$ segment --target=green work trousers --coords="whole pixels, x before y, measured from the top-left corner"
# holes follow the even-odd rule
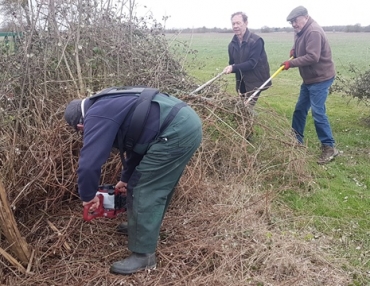
[[[128,181],[127,206],[128,230],[128,247],[132,252],[141,253],[152,253],[156,250],[161,224],[177,184],[187,164],[201,143],[202,137],[202,124],[200,118],[192,108],[186,106],[180,110],[170,124],[149,147],[148,150]]]

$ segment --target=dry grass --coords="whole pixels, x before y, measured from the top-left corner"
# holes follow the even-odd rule
[[[225,95],[213,95],[215,99],[205,101],[198,97],[187,99],[203,118],[205,137],[202,145],[187,168],[162,227],[157,251],[158,261],[157,269],[130,276],[116,276],[107,272],[111,263],[130,254],[126,247],[127,238],[116,233],[115,227],[125,216],[115,220],[97,219],[88,224],[82,220],[82,208],[74,190],[76,165],[80,143],[77,136],[64,129],[62,122],[55,122],[55,129],[44,129],[40,136],[24,137],[24,143],[31,147],[20,156],[13,155],[18,161],[1,161],[18,167],[12,170],[2,168],[2,174],[8,176],[17,188],[7,188],[21,232],[34,251],[35,255],[28,274],[22,274],[2,259],[0,266],[3,284],[8,285],[337,285],[349,285],[348,274],[341,269],[342,261],[335,259],[327,253],[330,243],[324,239],[306,240],[304,232],[296,233],[282,227],[276,213],[271,210],[271,203],[281,191],[299,186],[307,186],[310,179],[305,170],[305,150],[293,148],[293,140],[284,131],[284,120],[275,116],[274,127],[254,116],[254,128],[258,129],[254,143],[250,143],[239,135],[250,133],[251,114],[243,108],[238,107],[238,101]],[[111,160],[105,167],[104,183],[111,183],[120,171],[113,153]],[[223,122],[226,118],[233,118],[228,122]],[[265,109],[258,112],[272,112]]]

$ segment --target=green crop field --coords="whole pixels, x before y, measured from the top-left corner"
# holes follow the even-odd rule
[[[279,199],[279,203],[285,203],[301,220],[289,226],[293,228],[307,228],[331,238],[335,246],[336,255],[350,261],[351,265],[360,270],[363,275],[361,279],[354,277],[355,285],[370,285],[370,180],[369,170],[370,164],[370,108],[365,104],[342,94],[332,92],[327,99],[327,111],[340,154],[333,163],[320,167],[316,163],[320,145],[316,136],[311,115],[309,115],[305,133],[307,142],[311,170],[315,178],[315,191],[303,195],[294,191],[284,193]],[[227,46],[233,35],[229,34],[181,34],[176,36],[168,35],[171,44],[179,42],[186,42],[192,50],[196,50],[195,57],[191,54],[183,55],[185,68],[201,85],[221,72],[228,62]],[[355,76],[349,71],[352,65],[361,71],[370,70],[370,33],[333,33],[326,33],[331,44],[333,56],[339,76],[349,78]],[[272,87],[267,91],[263,93],[257,105],[264,108],[272,108],[290,121],[298,94],[301,81],[298,70],[293,68],[287,71],[283,71],[274,78]],[[265,46],[270,64],[271,74],[277,70],[282,62],[288,58],[293,41],[293,33],[266,33],[261,35],[265,41]],[[234,74],[221,76],[227,83],[226,92],[236,95],[234,88]],[[262,113],[258,116],[266,116]]]

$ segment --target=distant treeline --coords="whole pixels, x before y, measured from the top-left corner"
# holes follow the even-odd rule
[[[172,29],[165,29],[165,33],[177,33],[180,31],[184,33],[233,33],[232,29],[213,27],[215,28],[200,27],[198,28]],[[370,32],[370,25],[364,27],[359,24],[354,25],[336,26],[323,26],[324,31],[331,32]],[[278,28],[265,26],[259,29],[249,29],[253,32],[265,33],[280,32],[293,32],[293,27],[288,27]],[[4,27],[0,27],[0,34],[11,32],[11,29]]]
[[[362,27],[359,23],[355,25],[335,26],[323,26],[324,31],[331,32],[370,32],[370,25]],[[218,28],[214,27],[214,28],[201,27],[199,28],[191,28],[181,29],[182,34],[183,33],[233,33],[232,29],[222,28]],[[293,27],[288,27],[278,28],[265,26],[259,29],[249,29],[253,32],[267,33],[276,32],[293,32]],[[166,33],[178,33],[180,29],[165,29]]]
[[[232,29],[222,28],[215,28],[217,27],[211,28],[202,27],[200,28],[196,28],[174,29],[165,29],[165,33],[177,33],[180,31],[183,33],[232,33],[233,31]],[[327,32],[340,32],[353,33],[370,32],[370,25],[362,27],[359,23],[358,25],[336,26],[331,26],[321,27]],[[264,26],[259,29],[249,29],[253,32],[263,33],[284,32],[293,32],[293,28],[291,27],[278,28],[272,27]],[[11,32],[11,29],[4,27],[0,27],[0,33],[5,32]]]

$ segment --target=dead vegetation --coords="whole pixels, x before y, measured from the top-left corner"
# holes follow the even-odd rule
[[[273,210],[272,203],[279,193],[286,190],[307,191],[311,178],[306,169],[306,150],[295,147],[286,120],[270,110],[256,109],[262,116],[254,116],[236,97],[224,93],[217,85],[206,89],[198,96],[188,95],[196,86],[183,70],[170,51],[158,25],[149,27],[140,19],[117,17],[107,8],[91,14],[86,6],[79,18],[66,20],[64,29],[57,29],[59,22],[47,22],[50,29],[43,30],[35,26],[24,36],[18,50],[1,58],[0,97],[0,176],[6,196],[1,197],[0,236],[0,284],[8,285],[216,285],[346,285],[350,283],[349,273],[341,269],[347,263],[336,258],[328,251],[331,242],[325,238],[307,240],[304,229],[298,232],[286,228],[282,220],[295,220],[286,209],[284,219]],[[76,192],[76,169],[82,140],[66,126],[63,117],[65,104],[77,96],[82,96],[110,85],[144,85],[156,87],[180,97],[196,109],[203,119],[204,133],[203,143],[187,168],[163,224],[157,251],[158,259],[157,269],[125,277],[112,275],[108,271],[110,264],[129,254],[126,246],[127,238],[115,233],[115,227],[125,216],[115,220],[97,219],[88,224],[82,220],[82,208]],[[115,183],[121,168],[118,158],[113,154],[104,167],[101,183]],[[28,247],[23,258],[14,249],[22,246]],[[7,204],[16,221],[7,218]],[[254,129],[253,142],[245,140]],[[20,233],[7,234],[10,228]],[[18,242],[11,238],[21,237],[24,241]],[[54,13],[67,13],[62,4],[63,9]],[[79,1],[76,9],[85,2]]]

